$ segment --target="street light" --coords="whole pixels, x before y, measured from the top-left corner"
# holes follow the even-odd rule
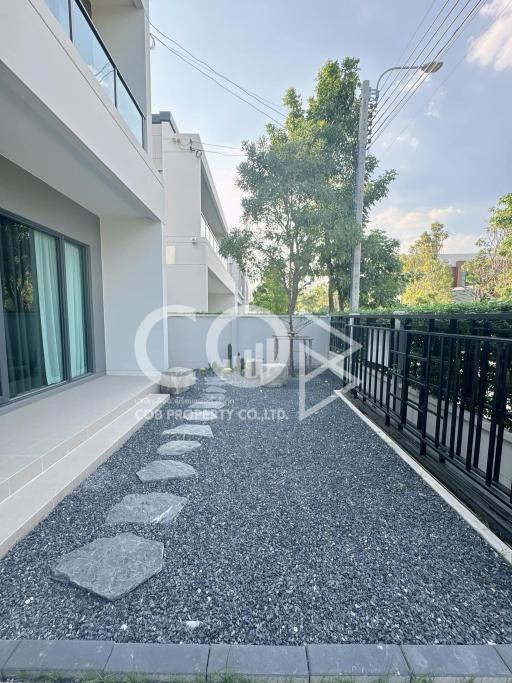
[[[370,95],[370,84],[366,79],[362,84],[361,93],[359,127],[357,153],[357,163],[355,187],[355,217],[357,225],[363,229],[364,188],[366,153],[368,134]],[[359,308],[360,286],[361,242],[353,249],[350,300],[350,310],[355,311]],[[393,71],[404,70],[420,70],[424,73],[429,74],[435,73],[441,69],[443,62],[439,61],[432,61],[422,65],[398,66],[392,67],[386,70],[379,76],[374,94],[374,112],[377,105],[379,94],[379,88],[382,78],[387,74]]]

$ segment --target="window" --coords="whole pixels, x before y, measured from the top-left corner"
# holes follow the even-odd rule
[[[0,271],[1,293],[0,324],[4,325],[0,337],[1,380],[1,398],[5,400],[80,377],[90,371],[88,348],[88,314],[86,302],[85,271],[86,252],[84,247],[45,230],[32,227],[20,220],[0,215]]]

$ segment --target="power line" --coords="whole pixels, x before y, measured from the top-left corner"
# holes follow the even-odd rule
[[[427,100],[416,109],[413,115],[412,120],[419,113],[424,106],[430,104],[434,99],[439,90],[440,90],[453,75],[456,70],[467,57],[472,46],[469,47],[445,78],[436,88],[428,100]],[[400,131],[396,136],[384,149],[381,153],[380,156],[388,152],[404,133],[412,124],[410,120]],[[493,24],[500,19],[512,4],[512,0],[509,0],[498,16],[494,20]],[[377,139],[372,142],[373,146],[377,140]]]
[[[244,98],[220,82],[212,76],[204,71],[194,63],[162,41],[158,36],[152,34],[154,39],[170,52],[179,58],[190,66],[215,83],[220,87],[268,118],[269,118],[280,127],[281,123],[267,112],[261,109],[248,100]]]
[[[430,56],[470,2],[472,0],[467,0],[461,11],[452,20],[432,47],[431,46],[433,42],[461,0],[457,0],[440,24],[429,38],[418,54],[413,54],[421,47],[419,43],[413,52],[408,56],[407,61],[419,63],[417,68],[410,71],[401,78],[399,82],[395,93],[391,92],[386,98],[380,98],[380,109],[377,113],[374,125],[381,118],[408,89],[410,84],[421,70],[421,63],[429,61]],[[450,0],[446,0],[445,3],[428,30],[434,25],[440,15],[444,10]]]
[[[437,0],[432,0],[432,1],[413,34],[402,51],[395,63],[402,65],[402,60],[407,50],[412,43],[414,39],[421,29],[427,17],[430,13]],[[387,89],[386,85],[392,77],[392,72],[389,72],[384,78],[381,88],[382,97],[384,97],[390,86]],[[404,61],[404,66],[406,63]],[[421,38],[419,42],[421,42]]]
[[[391,123],[406,105],[418,89],[423,81],[420,78],[401,100],[399,100],[393,109],[387,113],[384,119],[380,118],[377,126],[374,131],[375,141]],[[487,0],[477,0],[476,4],[453,33],[432,60],[436,61],[447,52],[460,36],[466,25],[473,20],[481,6]],[[466,8],[470,0],[468,0],[462,11]]]
[[[214,68],[207,62],[197,57],[190,51],[170,36],[162,31],[150,21],[150,26],[161,35],[186,53],[193,61],[200,65],[204,66],[214,74],[226,81],[257,101],[264,106],[269,108],[281,117],[285,118],[285,114],[277,108],[281,106],[273,103],[269,100],[246,88],[220,72]]]

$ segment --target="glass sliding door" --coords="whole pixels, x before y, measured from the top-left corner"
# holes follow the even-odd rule
[[[21,223],[3,218],[0,235],[2,256],[3,290],[2,296],[5,338],[10,398],[21,394],[62,382],[64,378],[63,363],[57,241],[54,237],[34,230]]]
[[[86,248],[45,230],[29,226],[20,220],[0,215],[0,403],[39,390],[81,377],[90,371],[90,364],[86,279]]]
[[[86,315],[86,306],[84,280],[84,249],[70,242],[65,242],[64,248],[65,258],[65,272],[69,349],[70,373],[71,380],[83,375],[88,371],[87,354]]]

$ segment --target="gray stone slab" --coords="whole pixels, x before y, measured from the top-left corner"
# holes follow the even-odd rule
[[[182,679],[205,680],[209,649],[209,645],[161,644],[126,644],[115,644],[111,656],[105,669],[105,678],[118,678],[126,680],[129,673],[147,682],[169,680],[171,676],[176,676]]]
[[[310,680],[305,648],[301,646],[270,646],[248,645],[228,645],[220,644],[211,646],[208,664],[208,680],[213,680],[232,675],[258,679],[267,681],[271,683],[285,680],[290,682],[295,681],[302,682]]]
[[[20,641],[10,640],[0,640],[0,673],[1,673],[5,664],[16,648],[19,645]]]
[[[225,407],[225,401],[218,401],[210,400],[202,401],[200,400],[190,405],[190,409],[195,410],[208,410],[221,409]]]
[[[209,425],[191,425],[183,424],[169,430],[165,430],[162,435],[175,435],[194,436],[211,438],[213,437],[213,433]]]
[[[501,645],[496,645],[495,648],[512,673],[512,644],[503,644]]]
[[[158,455],[180,456],[190,452],[200,447],[201,443],[197,441],[185,440],[180,441],[174,440],[161,445],[157,450]]]
[[[185,410],[183,416],[183,418],[188,421],[195,421],[202,422],[213,421],[218,419],[217,414],[211,410]]]
[[[433,678],[437,681],[449,683],[471,679],[483,682],[501,681],[510,679],[511,673],[495,649],[489,645],[403,645],[402,649],[408,662],[411,671],[414,676],[423,676]]]
[[[157,460],[151,462],[146,466],[137,472],[138,478],[143,482],[147,482],[164,481],[172,479],[185,479],[197,476],[197,471],[191,466],[185,463],[173,460]]]
[[[202,390],[207,394],[213,394],[217,393],[220,394],[224,394],[226,393],[226,389],[221,386],[217,384],[213,385],[207,386]]]
[[[49,675],[56,680],[73,680],[94,679],[99,680],[111,653],[114,643],[103,641],[63,640],[44,641],[40,640],[19,641],[18,646],[2,669],[3,678],[9,678],[29,680],[38,680]]]
[[[119,599],[162,570],[164,547],[163,543],[142,538],[130,533],[124,533],[114,537],[100,538],[61,557],[53,567],[53,577],[57,580],[77,586],[109,600]]]
[[[408,665],[398,645],[358,644],[319,644],[306,646],[310,672],[311,682],[333,679],[356,679],[361,682],[361,677],[368,681],[373,680],[385,680],[389,683],[407,683],[410,678]]]
[[[207,385],[214,386],[224,386],[226,385],[226,381],[218,377],[206,377],[204,380]]]
[[[128,494],[108,512],[106,523],[110,525],[135,523],[142,524],[156,524],[163,523],[168,524],[177,517],[188,501],[187,498],[177,496],[169,493],[157,492],[145,494]],[[163,461],[172,463],[175,461]]]
[[[224,394],[218,393],[205,393],[200,396],[199,401],[211,401],[220,402],[224,403],[226,398]]]

